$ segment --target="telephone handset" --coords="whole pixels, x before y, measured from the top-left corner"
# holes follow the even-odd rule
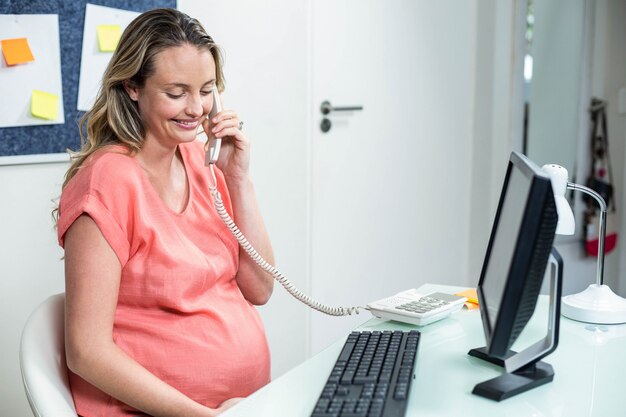
[[[218,159],[221,146],[221,138],[216,138],[214,134],[210,133],[207,140],[208,148],[206,148],[205,161],[205,166],[216,163]],[[210,120],[222,110],[221,102],[220,100],[218,88],[216,83],[214,83],[212,88],[213,104],[212,108],[207,118]]]
[[[265,271],[271,275],[294,297],[308,306],[314,309],[329,315],[338,316],[350,315],[359,313],[359,309],[366,309],[363,307],[330,307],[322,304],[314,300],[299,290],[279,271],[265,260],[252,246],[234,222],[224,207],[221,196],[217,188],[217,184],[214,167],[218,159],[221,145],[221,139],[214,136],[214,134],[210,133],[205,148],[206,152],[205,157],[205,166],[209,166],[213,182],[208,188],[213,197],[215,207],[219,216],[251,259]],[[213,106],[208,118],[211,119],[222,110],[219,94],[216,84],[213,85]]]

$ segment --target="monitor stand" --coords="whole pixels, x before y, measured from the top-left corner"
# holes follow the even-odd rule
[[[558,342],[560,304],[562,284],[562,260],[557,251],[553,247],[548,266],[551,272],[548,333],[544,338],[521,352],[509,351],[503,358],[490,356],[486,347],[472,349],[467,354],[505,368],[507,372],[497,377],[478,384],[473,388],[473,394],[497,401],[501,401],[552,381],[554,377],[554,371],[552,366],[539,360],[556,350]]]
[[[501,401],[544,384],[551,382],[554,377],[554,372],[551,365],[542,361],[537,361],[510,373],[505,373],[497,377],[478,384],[473,389],[472,394],[487,398],[496,401]]]

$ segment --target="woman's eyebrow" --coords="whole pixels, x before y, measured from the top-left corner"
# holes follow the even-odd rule
[[[165,87],[179,87],[185,89],[191,87],[188,84],[179,82],[173,82],[171,83],[167,83],[162,86]],[[203,86],[204,87],[211,84],[215,83],[215,80],[213,79],[204,83]]]
[[[163,85],[164,88],[177,87],[179,87],[185,89],[189,88],[189,85],[184,83],[174,82],[172,83],[167,83]]]

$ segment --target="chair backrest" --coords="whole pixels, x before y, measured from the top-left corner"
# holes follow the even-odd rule
[[[77,415],[69,386],[64,345],[64,320],[65,294],[61,293],[50,297],[38,306],[28,319],[22,333],[20,349],[20,364],[23,382],[27,397],[32,410],[36,417],[76,417]]]

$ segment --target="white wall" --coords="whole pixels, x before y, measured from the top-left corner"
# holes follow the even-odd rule
[[[52,200],[60,196],[62,178],[67,167],[66,163],[32,165],[0,166],[0,328],[2,332],[2,340],[0,344],[0,415],[5,416],[24,417],[31,416],[22,385],[18,359],[20,335],[26,319],[35,306],[52,294],[64,291],[63,265],[61,260],[62,252],[56,242],[56,232],[53,228],[51,212],[54,207]]]

